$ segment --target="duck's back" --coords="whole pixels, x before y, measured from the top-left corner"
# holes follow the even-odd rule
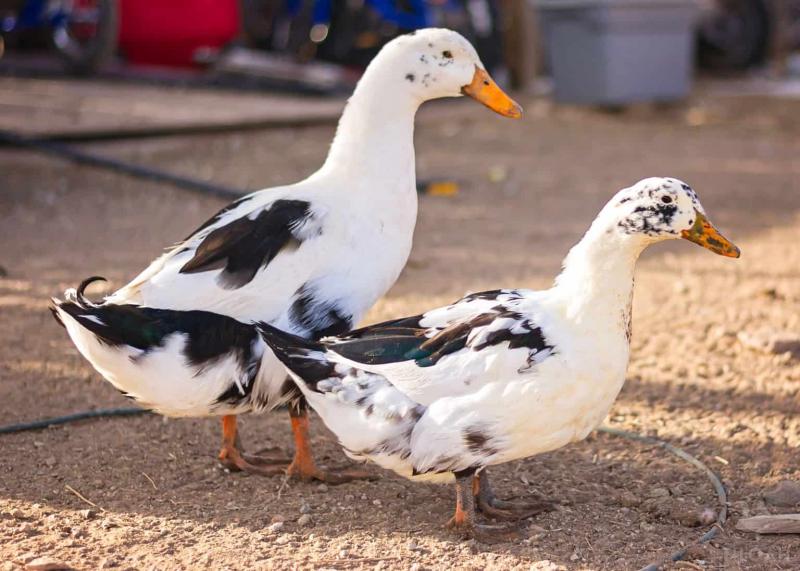
[[[409,255],[417,204],[401,205],[403,213],[393,212],[393,219],[382,220],[391,209],[377,208],[373,215],[362,212],[364,205],[350,205],[352,197],[308,180],[300,184],[261,191],[239,199],[215,215],[167,253],[154,261],[137,277],[106,300],[112,303],[131,303],[167,309],[212,311],[244,322],[259,321],[273,322],[286,329],[305,336],[340,333],[348,330],[395,281]]]

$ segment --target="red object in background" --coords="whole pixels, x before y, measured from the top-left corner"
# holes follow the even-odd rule
[[[120,0],[120,26],[119,45],[124,56],[132,63],[181,67],[195,67],[194,54],[200,48],[219,48],[233,39],[238,35],[240,23],[237,0]]]

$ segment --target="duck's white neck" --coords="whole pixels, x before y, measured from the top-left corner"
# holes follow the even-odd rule
[[[624,328],[624,316],[629,314],[633,291],[635,263],[647,243],[646,239],[638,235],[626,235],[617,231],[612,221],[600,216],[579,243],[572,248],[565,260],[563,270],[557,278],[553,292],[559,301],[567,319],[580,324],[594,324],[599,327],[613,327],[619,324]]]
[[[421,101],[393,78],[387,78],[382,67],[371,65],[366,71],[349,100],[341,118],[326,161],[319,173],[344,174],[350,178],[357,176],[376,177],[387,180],[410,173],[415,173],[415,162],[413,140],[415,115]]]

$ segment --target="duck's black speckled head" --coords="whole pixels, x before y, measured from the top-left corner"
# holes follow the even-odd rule
[[[739,257],[739,249],[722,235],[708,220],[696,192],[687,184],[677,179],[655,177],[645,179],[630,187],[619,192],[608,205],[607,213],[615,218],[617,231],[624,235],[646,237],[653,241],[675,238],[683,238],[696,243],[718,254],[730,257]]]
[[[521,117],[522,109],[501,90],[487,73],[474,47],[462,35],[447,29],[427,28],[396,38],[385,46],[369,67],[380,67],[385,81],[396,84],[398,89],[410,90],[421,101],[447,97],[456,97],[468,95],[500,114],[516,118]]]
[[[616,220],[616,230],[624,235],[645,237],[654,242],[674,238],[683,238],[700,245],[718,254],[734,258],[739,258],[739,249],[719,232],[708,219],[696,192],[686,183],[674,178],[645,178],[629,188],[620,191],[609,203],[607,210]]]
[[[695,192],[689,186],[675,179],[654,177],[645,179],[630,187],[619,192],[612,201],[620,230],[626,234],[642,234],[652,237],[656,237],[664,235],[677,237],[684,228],[689,228],[694,222],[695,212],[704,212]]]

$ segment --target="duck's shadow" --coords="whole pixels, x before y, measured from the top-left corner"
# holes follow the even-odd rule
[[[522,525],[522,539],[508,544],[468,541],[444,527],[455,505],[452,486],[413,483],[371,467],[379,479],[333,486],[225,472],[214,459],[219,426],[213,419],[168,421],[152,416],[85,423],[7,437],[6,449],[15,462],[5,462],[1,496],[69,514],[78,519],[79,510],[92,509],[103,526],[130,528],[176,524],[191,533],[238,529],[265,535],[286,535],[290,543],[300,545],[315,538],[332,542],[343,536],[375,543],[386,537],[407,537],[409,559],[442,549],[550,560],[569,566],[579,561],[611,565],[620,553],[641,554],[643,564],[664,551],[671,537],[677,544],[699,533],[677,522],[676,507],[702,508],[714,505],[714,494],[702,473],[656,448],[601,435],[551,454],[490,469],[498,495],[523,497],[535,493],[558,501],[558,510],[537,516]],[[280,445],[291,440],[285,416],[278,412],[258,417],[246,417],[242,423],[244,438],[270,434],[270,441],[258,444]],[[338,447],[316,418],[314,448],[321,462],[341,462]],[[735,461],[764,452],[754,443],[735,445],[727,457]],[[697,442],[701,448],[719,448],[720,442]],[[297,519],[308,513],[311,521],[303,526]],[[634,533],[639,543],[634,550],[629,542]],[[604,546],[595,553],[592,545],[599,540]],[[272,524],[282,520],[279,531]],[[45,522],[33,520],[34,527]]]

